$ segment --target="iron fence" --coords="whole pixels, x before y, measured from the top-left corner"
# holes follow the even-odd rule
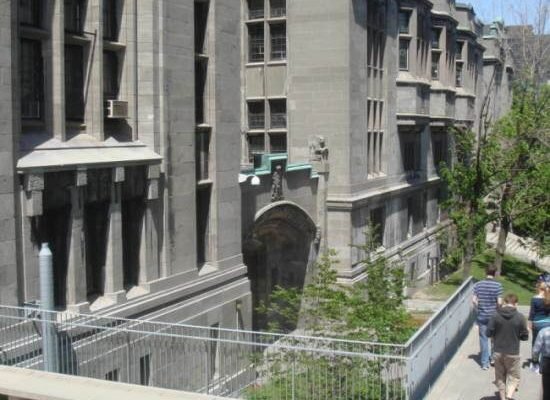
[[[375,343],[295,335],[285,335],[168,323],[146,320],[135,320],[62,312],[45,312],[33,308],[0,306],[0,364],[29,368],[51,370],[61,373],[108,380],[236,398],[271,400],[302,399],[414,400],[422,398],[449,358],[452,347],[456,348],[471,325],[470,295],[473,284],[471,280],[464,284],[436,315],[405,345]],[[54,336],[53,351],[43,351],[49,332]],[[53,354],[53,360],[44,360],[44,354]]]

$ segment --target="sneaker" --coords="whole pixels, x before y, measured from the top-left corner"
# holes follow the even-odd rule
[[[491,358],[490,361],[490,366],[494,367],[495,363],[494,359]]]
[[[489,370],[489,366],[482,366],[482,370]]]
[[[539,373],[540,371],[539,364],[537,363],[531,362],[529,368],[531,372]]]

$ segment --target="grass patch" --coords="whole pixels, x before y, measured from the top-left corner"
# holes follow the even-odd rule
[[[502,275],[498,280],[503,284],[504,294],[511,292],[515,293],[518,297],[520,305],[529,305],[531,299],[534,294],[535,283],[540,272],[536,267],[511,257],[505,256],[503,263]],[[438,284],[423,291],[423,295],[428,298],[439,300],[444,300],[450,297],[462,283],[462,269],[455,272]],[[494,261],[494,251],[487,251],[477,256],[476,256],[472,265],[472,275],[477,280],[482,280],[485,276],[485,268]]]

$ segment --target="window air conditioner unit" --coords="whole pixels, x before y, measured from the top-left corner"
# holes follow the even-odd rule
[[[128,102],[119,100],[106,100],[106,117],[110,119],[124,119],[128,118]]]

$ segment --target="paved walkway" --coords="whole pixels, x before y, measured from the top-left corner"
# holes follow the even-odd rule
[[[479,344],[477,328],[475,325],[466,339],[436,383],[426,400],[498,400],[497,388],[494,384],[494,369],[490,367],[489,371],[482,371],[478,362]],[[521,380],[519,389],[513,400],[542,400],[540,375],[532,372],[528,369],[528,364],[524,363],[522,370]],[[523,362],[530,357],[531,346],[530,341],[521,343],[521,354]]]

